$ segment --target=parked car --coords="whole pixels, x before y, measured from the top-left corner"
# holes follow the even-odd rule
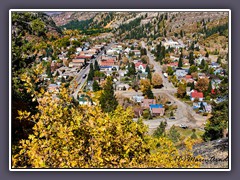
[[[181,124],[178,126],[184,129],[187,129],[189,127],[187,125]]]
[[[86,78],[87,74],[84,74],[82,78],[84,78],[82,79]]]
[[[172,116],[173,117],[169,117],[169,119],[176,119],[176,118]]]

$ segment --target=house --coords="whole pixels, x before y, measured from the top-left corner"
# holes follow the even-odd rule
[[[212,62],[210,66],[215,69],[215,68],[219,68],[220,66],[221,65],[215,62]]]
[[[79,68],[85,65],[86,63],[86,59],[73,59],[72,62],[69,63],[69,67],[72,67],[70,68],[75,67],[79,67]]]
[[[106,59],[102,60],[101,60],[99,64],[101,66],[111,66],[115,65],[115,61],[113,59],[109,59],[105,60]]]
[[[184,78],[186,82],[186,83],[190,83],[194,82],[194,80],[192,76],[190,75],[186,75]]]
[[[204,97],[202,92],[198,92],[197,90],[193,90],[190,95],[190,97],[191,101],[195,101],[193,100],[198,99],[199,101],[203,101],[203,97]]]
[[[185,77],[187,75],[187,71],[184,69],[177,69],[175,73],[176,76],[178,80],[181,78]]]
[[[144,96],[143,96],[135,95],[137,96],[132,96],[132,100],[135,102],[137,102],[141,103],[141,102],[144,98]]]
[[[178,67],[178,62],[172,62],[165,65],[167,66],[174,67],[174,68]]]
[[[151,104],[149,105],[150,107],[150,112],[152,116],[163,116],[165,112],[165,107],[164,109],[162,104]]]
[[[121,90],[125,91],[123,90],[128,90],[130,86],[128,84],[122,83],[120,84],[118,84],[116,88],[118,90],[123,91]]]
[[[53,93],[59,92],[59,86],[56,84],[50,84],[48,87],[48,92],[55,92]]]
[[[150,108],[150,104],[156,104],[156,100],[154,99],[143,99],[141,102],[141,107],[144,109],[149,109]]]
[[[198,78],[200,79],[204,78],[208,78],[208,76],[204,73],[198,73]]]
[[[212,111],[212,107],[209,103],[208,105],[207,102],[196,102],[198,103],[193,103],[193,109],[197,109],[202,108],[204,113],[205,112],[211,113]]]
[[[146,68],[147,64],[143,64],[142,62],[137,62],[136,64],[135,62],[135,67],[136,71],[140,71],[144,73],[146,72]]]
[[[133,52],[135,56],[140,57],[141,55],[141,54],[140,50],[131,50],[131,52]]]

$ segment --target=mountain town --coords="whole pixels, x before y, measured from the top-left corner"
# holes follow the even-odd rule
[[[12,12],[11,23],[11,35],[12,105],[12,125],[11,129],[12,153],[12,168],[228,168],[229,100],[228,92],[229,84],[229,17],[228,12],[137,12],[117,12]]]

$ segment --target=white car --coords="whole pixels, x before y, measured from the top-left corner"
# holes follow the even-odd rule
[[[188,126],[183,124],[181,124],[178,126],[184,129],[188,128]]]

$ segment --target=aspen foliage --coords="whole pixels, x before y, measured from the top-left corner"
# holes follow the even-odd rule
[[[148,134],[148,127],[144,125],[141,118],[137,122],[133,121],[134,114],[131,107],[124,109],[119,104],[113,112],[103,112],[97,99],[94,106],[74,104],[71,96],[69,96],[69,92],[66,88],[61,87],[59,93],[54,95],[41,89],[39,92],[35,92],[35,97],[38,102],[37,108],[38,112],[34,114],[26,111],[18,111],[19,116],[19,120],[27,120],[34,122],[33,133],[29,135],[28,139],[22,139],[12,155],[12,168],[152,168],[194,168],[200,166],[200,162],[196,162],[187,160],[179,160],[178,158],[181,154],[192,157],[191,148],[191,144],[187,146],[185,150],[181,152],[175,147],[171,140],[164,138],[154,138]],[[98,98],[102,92],[100,91],[92,94],[94,100]],[[25,77],[26,86],[32,82]]]

